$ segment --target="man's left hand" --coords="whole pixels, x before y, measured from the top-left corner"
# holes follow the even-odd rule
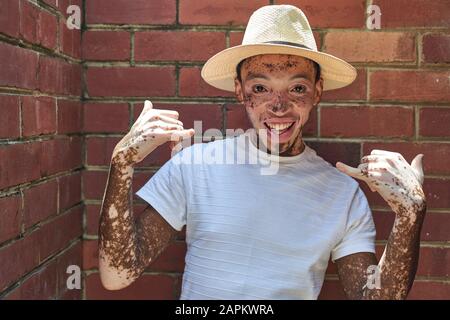
[[[412,161],[410,166],[401,154],[382,150],[372,150],[371,154],[363,157],[360,165],[356,168],[351,167],[340,162],[336,162],[336,168],[340,171],[352,177],[365,181],[373,192],[377,191],[390,206],[397,215],[408,216],[412,213],[417,213],[423,210],[425,206],[425,197],[422,186],[424,176],[423,172],[422,163],[423,154],[418,154]]]

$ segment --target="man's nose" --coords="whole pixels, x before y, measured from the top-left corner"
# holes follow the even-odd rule
[[[284,95],[282,94],[278,94],[275,98],[275,99],[271,106],[271,111],[275,113],[282,113],[288,110],[289,106],[289,102],[288,98]]]

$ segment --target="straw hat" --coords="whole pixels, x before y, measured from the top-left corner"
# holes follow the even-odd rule
[[[215,87],[224,90],[234,92],[234,79],[236,75],[236,66],[244,59],[253,56],[263,54],[286,54],[302,56],[318,63],[321,68],[321,75],[324,80],[324,90],[337,89],[351,84],[356,77],[356,69],[348,63],[332,55],[318,51],[310,25],[304,13],[297,7],[290,5],[267,5],[256,10],[249,19],[241,45],[228,48],[216,54],[208,60],[202,68],[201,75],[206,82]]]

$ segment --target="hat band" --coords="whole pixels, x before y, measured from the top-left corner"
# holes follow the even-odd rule
[[[311,50],[313,50],[307,46],[301,44],[285,41],[265,41],[264,43],[281,44],[295,46],[308,49]]]

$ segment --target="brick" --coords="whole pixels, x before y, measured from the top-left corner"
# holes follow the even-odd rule
[[[108,171],[83,171],[83,186],[84,198],[85,200],[90,199],[94,199],[101,200],[103,197],[105,191],[108,174]]]
[[[22,98],[22,114],[23,136],[29,136],[54,133],[56,132],[56,106],[55,99],[50,97],[40,97],[26,96]]]
[[[244,1],[232,0],[230,1],[220,0],[212,2],[208,1],[190,0],[180,0],[179,5],[179,22],[182,24],[195,25],[199,24],[210,25],[245,25],[253,11],[265,5],[269,4],[269,0],[254,0]]]
[[[450,284],[446,283],[434,281],[418,281],[416,280],[413,285],[411,290],[408,296],[408,300],[446,300],[450,295]]]
[[[314,0],[290,0],[289,4],[299,7],[306,15],[312,28],[348,28],[353,27],[360,28],[366,25],[365,24],[366,14],[365,15],[366,7],[366,2],[362,0],[329,0],[321,1],[320,5]],[[286,1],[275,0],[273,4],[284,4]]]
[[[129,300],[169,300],[174,299],[174,284],[175,280],[174,277],[167,275],[154,275],[144,274],[129,286],[121,290],[111,291],[105,289],[101,283],[100,278],[98,273],[94,273],[86,276],[86,299],[91,300]]]
[[[21,7],[20,32],[24,40],[34,43],[40,44],[48,48],[53,49],[56,47],[57,41],[57,17],[41,9],[28,1],[21,1]]]
[[[57,128],[57,132],[60,134],[78,133],[82,131],[82,119],[83,113],[82,104],[80,101],[64,100],[58,99],[57,104],[58,111]]]
[[[19,100],[19,96],[0,95],[0,110],[2,110],[2,115],[0,118],[0,138],[14,138],[20,136],[20,131]]]
[[[18,37],[20,24],[17,22],[20,21],[20,2],[16,0],[2,0],[1,3],[2,10],[0,12],[0,31],[4,33],[13,37]]]
[[[351,143],[329,142],[315,142],[309,141],[305,143],[317,152],[317,154],[332,165],[335,166],[336,162],[340,161],[347,164],[351,166],[358,166],[360,162],[360,143]]]
[[[38,64],[38,57],[35,52],[15,46],[4,43],[0,43],[0,61],[2,61],[2,71],[0,74],[0,85],[30,89],[35,89],[37,86],[36,75]]]
[[[372,72],[370,75],[371,90],[370,91],[370,100],[377,101],[386,100],[403,101],[418,102],[422,101],[427,102],[446,102],[450,101],[450,89],[449,82],[450,72],[446,71],[393,71],[382,70]]]
[[[419,136],[440,137],[450,137],[450,108],[431,108],[426,107],[420,108],[419,115]]]
[[[90,204],[86,204],[86,228],[85,233],[88,235],[98,235],[99,220],[100,216],[101,205]]]
[[[421,247],[420,252],[420,256],[418,268],[417,273],[418,276],[435,277],[448,277],[450,273],[450,249],[442,247]]]
[[[423,51],[422,53],[423,61],[427,63],[450,63],[450,35],[432,34],[428,34],[423,36],[422,45]]]
[[[321,125],[321,136],[327,137],[411,137],[414,133],[414,110],[410,107],[396,107],[392,106],[382,107],[371,107],[358,106],[354,107],[324,107],[320,109]]]
[[[367,96],[366,91],[367,85],[366,83],[367,73],[365,69],[357,69],[357,77],[353,83],[341,89],[329,90],[323,92],[321,100],[324,101],[349,100],[366,100]]]
[[[51,175],[60,172],[72,170],[81,167],[82,163],[81,156],[81,137],[73,137],[63,138],[51,140],[43,141],[40,147],[39,157],[38,157],[40,164],[40,170],[41,176]]]
[[[131,38],[129,32],[121,31],[86,31],[83,35],[83,59],[88,60],[130,60],[131,51]]]
[[[225,49],[225,32],[183,31],[151,31],[147,32],[137,32],[135,35],[135,61],[148,61],[159,60],[163,61],[170,60],[205,61],[210,57],[221,50]]]
[[[173,96],[175,93],[175,71],[174,67],[124,67],[104,68],[92,67],[87,69],[86,79],[87,89],[91,97],[98,96],[115,96],[119,97],[128,96],[139,96],[143,97],[152,96]]]
[[[430,179],[425,179],[423,188],[426,196],[427,202],[427,208],[450,208],[450,179],[440,179],[438,178],[434,179],[428,178]]]
[[[39,243],[35,241],[32,237],[25,237],[18,240],[7,246],[0,248],[0,258],[2,262],[2,268],[0,268],[0,291],[2,291],[16,281],[22,276],[33,269],[33,268],[39,264]]]
[[[81,173],[79,172],[70,175],[59,178],[59,211],[63,212],[67,209],[77,204],[82,201],[81,190]]]
[[[60,31],[59,35],[60,37],[60,45],[61,51],[65,54],[77,59],[81,59],[81,30],[75,29],[70,29],[67,27],[67,23],[66,19],[60,19],[60,27],[59,25]]]
[[[20,33],[24,39],[30,42],[36,43],[38,39],[38,31],[40,12],[40,8],[31,3],[27,1],[21,1],[21,13],[20,24]]]
[[[26,182],[34,180],[40,177],[39,166],[36,165],[36,159],[39,159],[40,153],[39,143],[25,143],[21,144],[5,145],[0,146],[0,165],[0,189]]]
[[[81,96],[81,65],[68,63],[61,59],[52,58],[40,55],[38,79],[39,77],[39,89],[43,92],[55,93],[60,94],[77,96]]]
[[[11,196],[0,198],[0,219],[2,222],[0,225],[0,243],[13,238],[20,234],[20,228],[22,220],[22,207],[21,203],[22,199],[20,195]]]
[[[413,33],[393,32],[356,31],[352,32],[337,31],[335,32],[329,32],[325,35],[324,46],[324,51],[328,53],[350,62],[414,62],[416,58],[415,51],[415,36]]]
[[[201,68],[195,67],[184,67],[180,69],[179,80],[179,95],[185,97],[215,97],[219,96],[224,97],[233,97],[236,95],[234,93],[218,89],[208,84],[202,79],[200,74]]]
[[[120,140],[120,138],[110,137],[86,137],[86,149],[87,165],[109,165],[111,160],[112,153],[115,147]]]
[[[35,241],[39,243],[38,248],[39,261],[41,262],[47,259],[51,256],[59,252],[68,246],[70,242],[77,238],[80,238],[82,234],[82,227],[83,205],[75,206],[70,210],[62,215],[60,215],[55,219],[44,225],[36,231],[30,237]]]
[[[58,8],[57,1],[59,4],[58,0],[43,0],[43,2],[44,2],[51,6],[55,8]]]
[[[42,10],[40,14],[40,19],[38,27],[38,35],[39,43],[48,48],[53,49],[56,47],[57,43],[58,25],[56,16],[53,15]]]
[[[384,150],[401,153],[409,164],[415,156],[420,153],[424,154],[423,163],[425,174],[447,175],[450,174],[450,167],[447,162],[441,160],[450,158],[450,145],[443,143],[415,143],[405,142],[383,143],[377,143],[363,142],[363,155],[367,155],[374,149]]]
[[[84,105],[84,132],[124,132],[128,131],[130,115],[129,114],[129,108],[127,104],[102,104],[88,103]]]
[[[83,243],[83,270],[98,269],[98,240],[84,240]]]
[[[371,4],[378,5],[381,9],[381,27],[384,28],[409,27],[446,27],[450,26],[450,19],[447,18],[450,16],[450,7],[447,0],[437,0],[430,4],[430,2],[425,0],[417,0],[413,1],[403,0],[394,1],[384,0],[374,0]],[[424,14],[425,11],[428,14]]]
[[[30,277],[26,278],[20,285],[7,295],[6,300],[45,300],[56,299],[57,278],[56,271],[56,261],[51,261],[50,263],[42,267],[37,271],[33,273]]]
[[[428,210],[424,222],[422,229],[421,236],[422,241],[448,241],[448,235],[446,232],[446,227],[450,222],[450,214],[446,213],[436,212],[431,211],[433,210]],[[395,214],[391,211],[385,212],[373,210],[373,214],[374,220],[376,227],[377,232],[376,236],[376,240],[387,240],[389,235],[391,232],[393,224],[395,218]]]
[[[24,208],[23,213],[24,225],[26,229],[43,220],[57,213],[58,188],[56,180],[52,180],[25,190],[24,191]]]
[[[176,0],[152,0],[154,1],[140,0],[131,1],[123,0],[91,0],[86,3],[86,18],[88,24],[102,23],[123,24],[171,24],[175,23],[176,15]]]

